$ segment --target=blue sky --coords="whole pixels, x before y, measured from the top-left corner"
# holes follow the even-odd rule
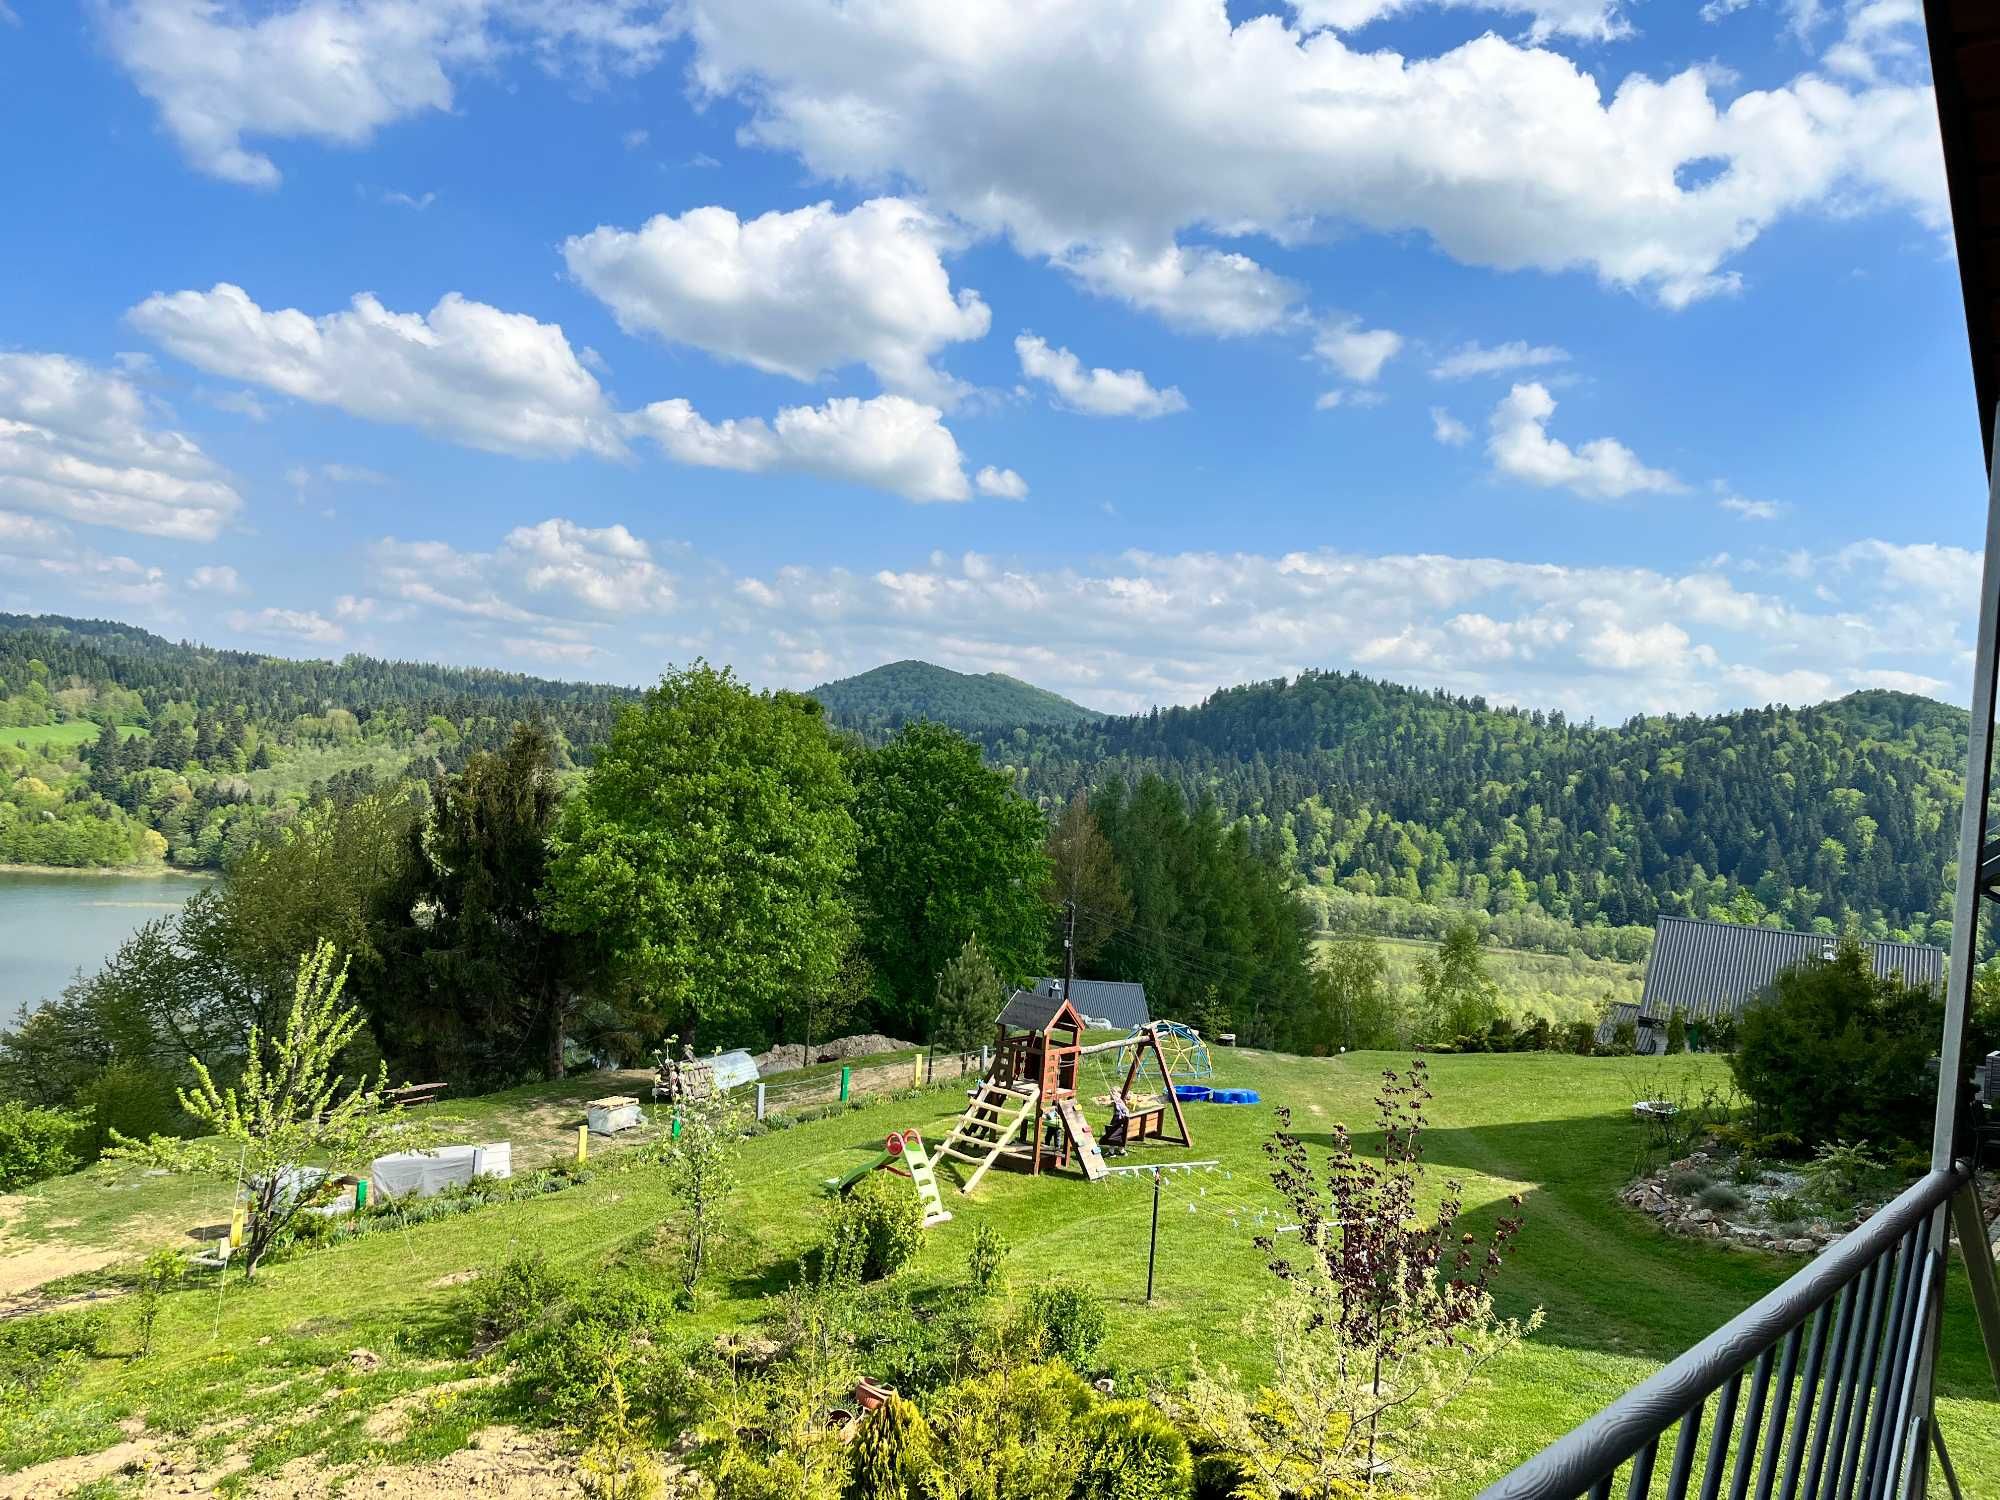
[[[292,655],[368,651],[634,683],[702,654],[763,685],[805,685],[904,656],[1014,673],[1104,708],[1133,709],[1310,667],[1341,668],[1603,717],[1817,699],[1872,685],[1963,697],[1984,486],[1919,17],[1915,1],[1309,0],[1263,8],[1204,0],[684,0],[330,0],[269,4],[112,0],[81,6],[0,5],[0,178],[13,211],[0,242],[0,607],[121,617],[174,635]]]

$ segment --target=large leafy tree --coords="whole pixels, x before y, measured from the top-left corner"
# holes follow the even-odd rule
[[[475,752],[460,773],[434,780],[430,821],[413,832],[408,881],[389,902],[402,925],[394,940],[402,961],[391,963],[370,998],[371,1019],[384,1050],[408,1070],[493,1086],[534,1071],[551,1078],[563,1076],[565,1044],[572,1022],[601,967],[602,946],[590,934],[562,931],[546,921],[548,842],[556,827],[563,796],[549,736],[539,725],[521,724],[500,752]]]
[[[672,674],[621,713],[582,793],[569,800],[554,839],[546,889],[550,922],[564,932],[592,935],[658,1028],[711,1044],[764,1039],[776,1014],[798,994],[829,985],[852,932],[846,885],[854,857],[853,787],[817,704],[796,694],[753,694],[726,671],[699,664]]]
[[[1040,811],[1017,792],[1009,775],[986,768],[976,745],[943,725],[920,723],[907,727],[880,749],[860,756],[856,774],[859,836],[857,878],[864,945],[876,973],[878,1002],[888,1023],[924,1031],[938,976],[973,935],[1004,981],[1019,983],[1041,966],[1047,952],[1045,823]]]

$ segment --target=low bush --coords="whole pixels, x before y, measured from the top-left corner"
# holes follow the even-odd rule
[[[1806,1216],[1806,1208],[1796,1196],[1781,1193],[1774,1195],[1765,1202],[1765,1215],[1774,1223],[1782,1225],[1795,1224]]]
[[[1019,1340],[1039,1357],[1056,1357],[1079,1371],[1088,1371],[1108,1332],[1108,1318],[1100,1299],[1089,1288],[1073,1283],[1059,1282],[1034,1288],[1017,1315],[1016,1328]]]
[[[1730,1064],[1739,1085],[1751,1102],[1759,1131],[1793,1134],[1809,1150],[1841,1139],[1883,1145],[1916,1138],[1930,1124],[1934,1086],[1926,1081],[1925,1064],[1936,1045],[1942,1014],[1940,999],[1930,987],[1904,985],[1899,975],[1877,977],[1861,943],[1845,939],[1831,958],[1801,964],[1778,975],[1768,997],[1744,1011]]]
[[[185,1277],[188,1269],[188,1257],[179,1247],[169,1246],[153,1252],[146,1257],[139,1270],[134,1294],[135,1326],[139,1354],[150,1353],[156,1323],[165,1294]]]
[[[478,1277],[466,1296],[466,1315],[475,1344],[484,1345],[501,1342],[543,1318],[566,1294],[568,1280],[551,1268],[544,1253],[538,1250],[513,1255],[499,1267]]]
[[[1194,1466],[1186,1439],[1151,1403],[1140,1399],[1100,1403],[1085,1419],[1088,1460],[1076,1494],[1096,1500],[1182,1500],[1193,1492]]]
[[[89,1124],[83,1116],[61,1109],[29,1106],[15,1099],[0,1104],[0,1192],[14,1192],[45,1179],[72,1171],[81,1163],[72,1145]]]
[[[1862,1145],[1836,1140],[1820,1147],[1802,1173],[1804,1180],[1803,1200],[1814,1212],[1829,1217],[1844,1217],[1866,1202],[1883,1195],[1893,1184],[1893,1177],[1879,1155]]]
[[[822,1252],[828,1263],[852,1269],[864,1282],[888,1278],[914,1259],[923,1246],[922,1208],[913,1190],[902,1179],[872,1172],[838,1201],[826,1222]]]
[[[968,1283],[975,1294],[982,1296],[989,1294],[997,1286],[1000,1268],[1008,1249],[1006,1241],[990,1223],[981,1222],[975,1229],[967,1253],[967,1269]]]
[[[1745,1205],[1745,1198],[1731,1183],[1713,1182],[1699,1193],[1696,1200],[1702,1208],[1724,1213],[1740,1211]]]
[[[623,1363],[626,1381],[636,1389],[646,1389],[666,1364],[661,1336],[675,1317],[672,1297],[650,1287],[606,1281],[592,1286],[557,1307],[551,1315],[517,1331],[507,1346],[516,1359],[518,1380],[553,1423],[574,1427],[588,1424],[602,1409],[608,1370]]]
[[[1704,1192],[1713,1184],[1713,1180],[1707,1173],[1694,1169],[1686,1169],[1669,1174],[1665,1182],[1667,1191],[1677,1196],[1692,1197]]]
[[[74,1372],[80,1360],[100,1353],[108,1328],[107,1315],[100,1309],[76,1309],[0,1322],[0,1404],[29,1400],[50,1381]]]
[[[936,1492],[932,1479],[934,1464],[932,1435],[922,1415],[912,1403],[893,1393],[861,1420],[851,1451],[852,1471],[846,1492],[848,1500],[926,1500]]]

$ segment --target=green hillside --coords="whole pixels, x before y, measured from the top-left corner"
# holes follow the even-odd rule
[[[1350,673],[1317,672],[1220,691],[1199,705],[1016,735],[988,733],[988,754],[1020,768],[1026,790],[1052,804],[1104,783],[1154,772],[1248,826],[1269,852],[1327,891],[1431,905],[1461,902],[1496,915],[1537,914],[1568,924],[1648,925],[1662,912],[1706,916],[1720,907],[1740,919],[1835,931],[1857,921],[1875,937],[1898,933],[1936,942],[1947,936],[1967,722],[1965,710],[1906,694],[1870,691],[1819,706],[1751,709],[1711,716],[1645,716],[1612,727],[1381,682]]]
[[[1065,726],[1095,723],[1104,716],[1051,692],[998,672],[969,675],[913,659],[884,665],[813,689],[812,694],[839,724],[866,731],[892,729],[909,722],[928,719],[968,732],[1009,732],[1021,726]]]
[[[133,1359],[135,1300],[111,1302],[100,1352],[0,1417],[0,1468],[17,1469],[66,1455],[107,1452],[106,1475],[141,1445],[192,1474],[237,1475],[252,1494],[317,1492],[327,1466],[344,1467],[354,1493],[436,1493],[410,1481],[496,1423],[519,1424],[551,1459],[583,1441],[557,1432],[507,1350],[480,1346],[471,1329],[472,1300],[509,1258],[533,1248],[557,1271],[607,1287],[658,1288],[672,1276],[671,1204],[662,1169],[638,1150],[607,1153],[591,1181],[299,1252],[218,1295],[208,1274],[167,1297],[150,1355]],[[1442,1496],[1467,1497],[1777,1285],[1798,1261],[1667,1234],[1616,1199],[1645,1143],[1629,1103],[1663,1084],[1659,1060],[1519,1056],[1434,1058],[1425,1158],[1464,1186],[1467,1229],[1483,1235],[1518,1193],[1527,1225],[1496,1286],[1504,1313],[1543,1308],[1547,1322],[1430,1437]],[[1036,1178],[996,1168],[969,1198],[957,1193],[956,1163],[941,1171],[952,1220],[928,1232],[914,1265],[868,1293],[851,1337],[855,1368],[929,1400],[907,1362],[961,1315],[995,1318],[1053,1279],[1081,1280],[1108,1306],[1110,1338],[1092,1364],[1116,1373],[1121,1396],[1147,1378],[1175,1381],[1194,1355],[1260,1379],[1270,1358],[1245,1316],[1277,1286],[1252,1238],[1276,1221],[1262,1148],[1276,1105],[1289,1106],[1317,1161],[1336,1122],[1367,1130],[1387,1053],[1318,1060],[1225,1050],[1215,1082],[1260,1091],[1261,1107],[1189,1106],[1194,1148],[1135,1147],[1133,1162],[1216,1161],[1214,1173],[1167,1179],[1153,1301],[1145,1301],[1150,1189],[1143,1181],[1089,1183],[1072,1170]],[[664,1314],[643,1340],[678,1368],[711,1364],[717,1336],[761,1325],[783,1338],[783,1302],[826,1212],[820,1181],[867,1162],[890,1130],[917,1127],[936,1142],[960,1102],[955,1081],[932,1093],[887,1097],[743,1142],[712,1285],[695,1311]],[[142,1212],[151,1244],[227,1215],[228,1189],[103,1165],[29,1189],[17,1202],[43,1264],[103,1266],[107,1247]],[[1955,1263],[1947,1287],[1938,1405],[1967,1494],[2000,1493],[2000,1431],[1962,1271]],[[470,1139],[512,1138],[519,1170],[573,1142],[580,1100],[631,1081],[597,1074],[463,1104]],[[994,1301],[966,1291],[966,1251],[981,1228],[997,1230],[1009,1247]],[[684,1418],[633,1365],[627,1380],[647,1440],[670,1446]],[[1671,1069],[1695,1083],[1720,1071],[1719,1059],[1685,1058]],[[71,1287],[119,1281],[114,1265]],[[117,1229],[102,1204],[125,1204]]]
[[[1946,938],[1966,719],[1963,709],[1907,694],[1871,691],[1817,706],[1645,717],[1606,726],[1328,671],[1218,691],[1200,705],[1109,717],[1002,674],[969,675],[906,660],[816,688],[833,722],[876,740],[911,720],[934,719],[974,736],[1047,810],[1110,781],[1157,773],[1195,802],[1205,799],[1313,892],[1326,929],[1436,937],[1431,912],[1461,906],[1484,912],[1508,945],[1633,957],[1632,943],[1590,936],[1649,928],[1659,913],[1709,915],[1940,942]],[[535,717],[553,729],[565,766],[587,767],[629,689],[362,657],[302,662],[178,643],[109,622],[0,616],[0,862],[113,865],[160,858],[184,867],[218,867],[314,789],[341,789],[459,766],[474,749],[496,747],[516,720]],[[129,738],[97,742],[106,721]]]

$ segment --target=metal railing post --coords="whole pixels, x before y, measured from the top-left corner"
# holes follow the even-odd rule
[[[2000,1392],[2000,1283],[1974,1183],[1969,1181],[1951,1200],[1951,1215],[1957,1232],[1975,1309],[1996,1390]]]
[[[1948,1170],[1957,1154],[1955,1141],[1963,1082],[1963,1048],[1972,992],[1980,905],[1980,875],[1985,842],[1987,805],[1991,790],[1997,653],[2000,649],[2000,419],[1996,419],[1994,452],[1989,458],[1989,490],[1971,701],[1968,753],[1954,901],[1954,914],[1934,1127],[1932,1170]]]

